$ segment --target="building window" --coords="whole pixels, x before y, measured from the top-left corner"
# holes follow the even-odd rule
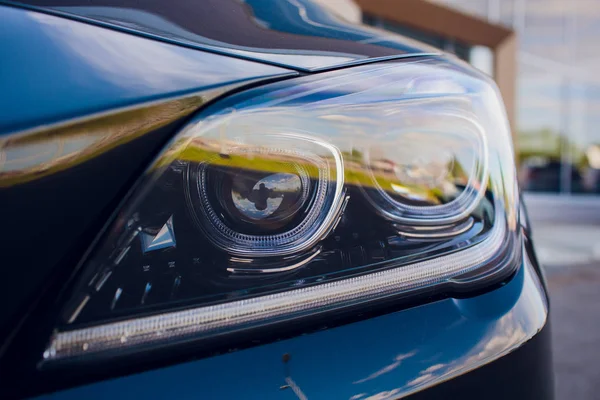
[[[449,53],[454,54],[465,61],[469,61],[471,46],[456,40],[424,32],[394,23],[378,17],[367,14],[363,14],[363,23],[399,34],[408,37],[412,38],[440,49]]]

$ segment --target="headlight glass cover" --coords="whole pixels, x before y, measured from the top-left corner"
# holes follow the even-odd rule
[[[426,292],[463,293],[505,279],[518,265],[517,195],[510,133],[499,94],[490,80],[469,69],[439,59],[366,65],[279,82],[231,96],[203,110],[165,147],[132,191],[103,236],[85,261],[43,358],[48,362],[205,338],[220,333],[283,322],[312,315]]]

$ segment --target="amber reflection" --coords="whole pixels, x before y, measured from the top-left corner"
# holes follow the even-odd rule
[[[116,113],[112,113],[92,119],[87,119],[23,135],[0,142],[0,187],[6,187],[31,181],[69,168],[87,161],[114,148],[166,125],[193,112],[205,102],[204,97],[197,95],[131,109]]]
[[[383,190],[398,200],[419,205],[434,205],[443,204],[455,198],[469,182],[468,168],[456,157],[447,155],[429,160],[417,159],[415,163],[403,163],[384,158],[377,158],[370,161],[358,149],[350,152],[342,152],[344,160],[344,178],[346,184]],[[294,164],[305,166],[311,178],[317,178],[319,171],[302,157],[274,152],[260,151],[261,146],[245,144],[231,140],[224,140],[201,137],[196,137],[189,139],[182,138],[180,146],[175,146],[161,158],[158,165],[167,165],[175,159],[196,163],[207,162],[213,165],[265,173],[297,173]],[[330,166],[335,165],[331,155],[319,155],[322,159],[331,161]],[[336,176],[335,170],[332,176]]]

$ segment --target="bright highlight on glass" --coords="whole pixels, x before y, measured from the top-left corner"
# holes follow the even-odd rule
[[[444,291],[480,289],[507,277],[516,267],[513,261],[520,250],[518,243],[514,163],[509,130],[498,93],[487,78],[437,60],[414,62],[389,62],[312,75],[268,85],[226,99],[204,110],[170,142],[139,183],[137,188],[88,259],[44,356],[46,361],[76,359],[126,349],[132,351],[148,345],[170,345],[252,327],[270,326],[292,318],[308,318],[315,314],[428,290]]]
[[[447,281],[458,275],[465,274],[494,256],[501,248],[506,232],[506,227],[504,222],[496,225],[493,231],[485,242],[458,253],[402,267],[307,288],[213,306],[198,308],[119,322],[57,334],[44,354],[45,359],[59,359],[116,349],[137,344],[159,343],[177,338],[185,338],[195,334],[205,335],[231,327],[260,323],[265,320],[271,319],[298,312],[318,312],[374,298],[379,298],[418,287]]]

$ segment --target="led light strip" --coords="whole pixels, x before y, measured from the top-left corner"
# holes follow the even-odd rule
[[[383,271],[314,286],[244,300],[133,319],[69,331],[56,332],[43,356],[46,361],[66,359],[139,345],[155,344],[207,334],[226,328],[263,322],[269,319],[304,311],[320,311],[342,307],[353,302],[375,299],[428,285],[441,283],[475,269],[495,255],[501,248],[505,240],[507,228],[498,203],[494,226],[485,240],[467,249],[441,257]]]

